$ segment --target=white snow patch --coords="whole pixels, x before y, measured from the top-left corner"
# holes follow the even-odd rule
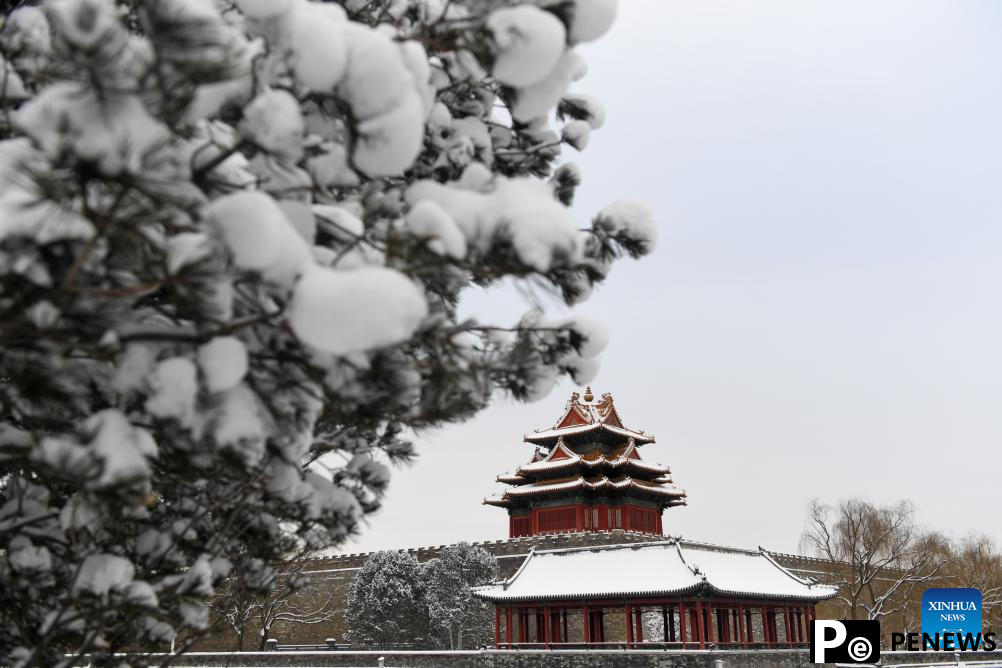
[[[151,435],[143,428],[133,426],[119,410],[107,409],[96,414],[87,420],[86,427],[95,433],[88,445],[103,463],[102,474],[98,484],[105,486],[148,479],[151,471],[147,460],[156,457],[158,453],[157,445]]]
[[[287,287],[312,261],[309,247],[303,237],[289,221],[282,209],[269,195],[260,192],[250,191],[235,193],[218,198],[207,206],[206,215],[220,233],[230,251],[237,266],[244,269],[260,271],[266,279]]]
[[[120,29],[115,4],[112,0],[50,0],[46,5],[55,26],[64,39],[82,50],[92,50],[113,31]]]
[[[583,151],[587,147],[590,137],[591,126],[585,121],[581,120],[574,120],[567,123],[562,129],[562,140],[570,145],[579,151]]]
[[[104,596],[114,589],[122,588],[132,582],[135,572],[133,564],[125,558],[113,554],[102,553],[87,555],[81,564],[76,578],[72,586],[72,594],[77,595],[84,592],[100,596]]]
[[[265,150],[275,155],[294,161],[298,160],[302,154],[304,124],[298,101],[288,91],[271,89],[256,96],[244,109],[241,130],[243,135]]]
[[[249,465],[257,463],[264,454],[266,432],[260,416],[261,408],[255,394],[245,384],[240,384],[224,393],[222,401],[214,416],[213,435],[220,447],[234,451]]]
[[[167,266],[169,273],[175,274],[184,267],[206,259],[211,256],[214,249],[211,240],[204,233],[188,232],[184,232],[171,236],[167,241]]]
[[[159,418],[175,418],[186,426],[191,426],[198,389],[196,367],[189,359],[181,357],[173,357],[158,363],[150,379],[152,392],[145,404],[146,410]]]
[[[611,27],[616,17],[618,6],[618,0],[575,0],[571,13],[569,36],[572,42],[576,43],[592,41],[604,35]]]
[[[65,148],[83,160],[94,161],[104,174],[135,173],[142,171],[144,157],[170,137],[167,130],[146,111],[138,97],[127,95],[113,96],[102,101],[93,92],[75,83],[59,82],[48,86],[13,114],[14,125],[37,142],[47,154],[56,155]]]
[[[526,87],[517,88],[511,107],[511,114],[515,120],[526,122],[545,116],[556,106],[568,90],[570,84],[578,80],[587,73],[587,66],[583,58],[573,50],[567,50],[560,58],[555,67],[542,79]]]
[[[325,204],[312,205],[312,210],[315,215],[330,224],[325,228],[335,237],[348,242],[355,241],[365,233],[365,225],[361,219],[345,207]]]
[[[434,253],[460,259],[466,255],[466,238],[448,213],[434,201],[428,200],[421,200],[412,206],[405,217],[406,225],[415,235],[428,238],[428,246]]]
[[[544,79],[554,68],[564,50],[566,38],[564,25],[555,15],[532,5],[520,5],[512,7],[503,7],[492,12],[485,23],[492,35],[495,47],[495,61],[491,72],[497,80],[507,85],[520,88],[534,84]]]
[[[612,236],[622,235],[639,245],[645,254],[654,250],[657,240],[657,229],[652,210],[644,204],[633,201],[620,200],[612,203],[601,210],[596,218],[595,225],[604,229]]]
[[[286,12],[292,3],[292,0],[236,0],[236,4],[241,11],[246,15],[253,18],[265,18],[277,15]]]
[[[304,274],[295,287],[289,311],[289,323],[296,335],[304,342],[320,350],[336,354],[346,354],[403,342],[412,335],[427,314],[427,306],[422,292],[417,285],[400,272],[390,268],[368,266],[345,271],[314,267]]]
[[[522,262],[543,273],[560,261],[576,261],[581,254],[582,242],[574,217],[569,210],[553,197],[552,189],[544,183],[528,178],[499,179],[492,192],[482,193],[467,191],[430,181],[417,182],[407,190],[406,199],[414,205],[423,200],[433,201],[448,213],[463,232],[469,245],[487,253],[500,236],[507,238]]]
[[[130,343],[126,347],[119,361],[111,384],[118,393],[125,394],[141,388],[147,383],[155,365],[156,351],[148,345],[140,343]]]
[[[227,390],[232,388],[242,381],[248,370],[248,355],[247,350],[242,341],[233,336],[219,336],[198,348],[198,362],[204,376],[207,389],[211,392],[217,392]]]

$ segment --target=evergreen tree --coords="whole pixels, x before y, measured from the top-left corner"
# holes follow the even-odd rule
[[[465,543],[460,543],[441,550],[437,557],[422,565],[422,577],[430,626],[448,639],[448,649],[460,650],[493,643],[494,625],[494,606],[474,597],[472,587],[493,583],[498,578],[498,566],[496,558],[481,548]]]
[[[348,598],[347,621],[350,642],[354,645],[373,645],[379,647],[398,645],[419,645],[425,641],[429,629],[425,594],[421,575],[422,567],[413,556],[404,552],[385,551],[372,554],[359,571],[349,587]]]
[[[0,654],[23,666],[55,665],[67,652],[97,665],[122,662],[109,654],[122,648],[165,650],[181,631],[190,640],[208,627],[208,601],[220,580],[235,572],[249,593],[273,583],[272,563],[293,548],[339,544],[375,509],[389,479],[387,464],[412,457],[411,437],[423,429],[470,418],[499,390],[524,401],[544,396],[563,373],[582,383],[592,375],[605,340],[601,326],[579,317],[550,318],[535,310],[514,324],[460,319],[456,307],[464,290],[512,279],[555,291],[570,305],[583,300],[619,256],[649,253],[656,239],[650,213],[634,203],[612,203],[583,227],[568,210],[581,174],[560,156],[565,145],[581,150],[605,118],[599,101],[569,89],[586,71],[576,46],[604,34],[615,14],[615,0],[349,0],[321,3],[299,0],[50,0],[8,5],[0,32],[0,449]]]

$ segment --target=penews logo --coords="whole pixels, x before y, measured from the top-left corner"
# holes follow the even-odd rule
[[[811,659],[813,663],[876,663],[880,657],[880,625],[878,621],[870,620],[813,620],[810,642]]]

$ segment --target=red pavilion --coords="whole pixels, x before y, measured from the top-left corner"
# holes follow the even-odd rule
[[[523,440],[536,446],[531,460],[511,474],[500,475],[497,480],[512,486],[502,496],[486,499],[484,503],[508,509],[509,515],[509,536],[513,538],[559,532],[625,530],[662,536],[662,513],[665,508],[686,504],[686,493],[673,486],[668,467],[642,461],[640,447],[654,442],[654,436],[625,426],[609,393],[595,403],[590,386],[582,397],[574,392],[563,413],[552,428],[527,434]]]
[[[619,531],[623,536],[639,534],[639,542],[580,546],[551,550],[531,548],[518,570],[501,582],[475,589],[475,595],[495,606],[495,647],[740,649],[806,646],[817,601],[835,597],[836,589],[793,574],[763,549],[747,550],[663,536],[662,515],[665,508],[686,505],[686,492],[674,488],[668,467],[643,461],[638,448],[654,442],[654,436],[625,427],[609,393],[596,403],[589,387],[583,397],[574,393],[554,427],[524,436],[536,448],[530,462],[496,479],[512,487],[486,503],[508,509],[510,538],[569,532]]]

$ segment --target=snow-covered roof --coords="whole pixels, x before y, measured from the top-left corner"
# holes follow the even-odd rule
[[[542,481],[506,490],[501,497],[485,498],[484,503],[489,505],[504,506],[510,500],[516,498],[582,489],[583,490],[634,490],[670,499],[668,505],[685,505],[686,493],[664,480],[646,481],[634,479],[628,476],[614,479],[604,476],[594,479],[586,479],[582,475],[553,481]]]
[[[642,444],[652,443],[656,440],[653,435],[646,434],[628,429],[614,426],[599,422],[590,424],[556,428],[531,433],[524,436],[524,440],[531,443],[541,443],[554,440],[560,437],[565,437],[604,431],[625,438],[633,438],[637,443]]]
[[[634,439],[638,445],[654,442],[654,437],[641,431],[635,431],[626,427],[618,413],[611,394],[605,393],[598,402],[590,403],[593,398],[589,387],[584,396],[585,402],[580,401],[580,396],[577,392],[573,393],[562,414],[552,428],[525,435],[523,440],[533,443],[546,443],[560,438],[596,432],[606,432],[615,436]]]
[[[526,477],[534,477],[538,475],[570,468],[585,467],[589,469],[630,467],[644,472],[661,476],[670,475],[670,468],[659,464],[651,464],[641,460],[634,441],[630,438],[626,447],[610,456],[597,451],[590,455],[583,456],[566,447],[561,437],[545,458],[539,459],[534,455],[533,460],[517,469],[514,475],[507,474],[498,477],[498,481],[513,484],[527,482]]]
[[[497,602],[668,596],[700,593],[713,595],[745,597],[764,600],[789,599],[816,601],[833,597],[836,589],[799,578],[771,559],[765,552],[736,549],[673,539],[659,542],[540,551],[532,550],[518,571],[505,582],[475,589],[476,595],[488,601]]]

